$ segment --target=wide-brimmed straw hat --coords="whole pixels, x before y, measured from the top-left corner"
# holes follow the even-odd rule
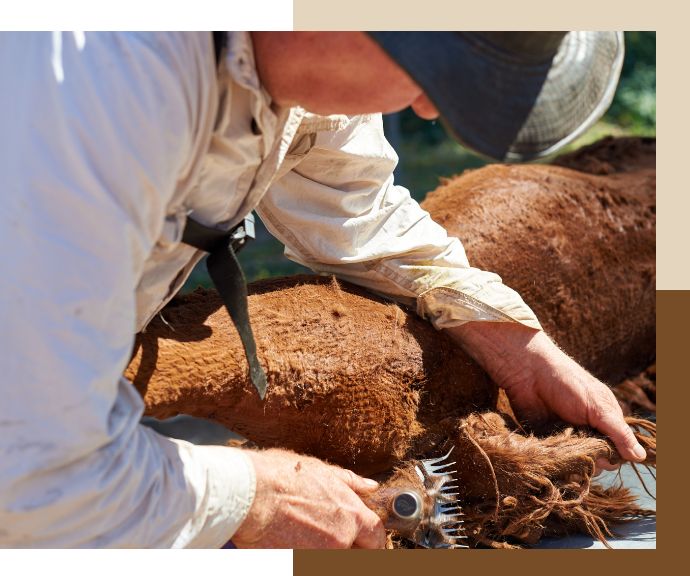
[[[526,161],[551,154],[580,135],[602,116],[611,103],[621,70],[624,52],[623,34],[619,32],[373,32],[369,33],[380,45],[418,84],[438,109],[447,128],[464,145],[489,158],[505,161]]]

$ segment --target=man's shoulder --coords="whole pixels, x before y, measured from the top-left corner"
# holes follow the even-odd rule
[[[212,37],[209,32],[116,32],[112,33],[94,34],[91,39],[87,33],[87,41],[102,48],[111,54],[113,62],[126,69],[130,67],[152,75],[152,80],[165,82],[172,80],[176,82],[208,83],[215,74],[215,58]]]

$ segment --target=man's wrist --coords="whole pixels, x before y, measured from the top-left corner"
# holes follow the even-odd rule
[[[481,365],[498,385],[504,388],[527,386],[534,382],[536,378],[535,374],[543,358],[543,346],[539,339],[548,338],[542,331],[528,327],[516,322],[470,322],[445,330],[456,343]]]
[[[271,456],[276,457],[278,450],[261,451],[253,450],[243,450],[244,454],[251,463],[254,471],[255,481],[255,493],[251,504],[243,520],[236,530],[234,541],[239,547],[248,547],[253,545],[263,537],[266,529],[270,525],[279,504],[274,489],[268,486],[269,481],[267,477],[271,475],[271,468],[270,464]]]

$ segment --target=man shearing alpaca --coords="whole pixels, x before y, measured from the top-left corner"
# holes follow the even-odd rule
[[[422,119],[439,117],[463,144],[491,158],[520,161],[550,154],[591,125],[609,105],[622,63],[622,36],[614,33],[509,33],[211,32],[204,33],[0,34],[3,208],[0,212],[3,258],[1,317],[6,338],[2,348],[3,390],[0,406],[0,547],[220,547],[230,539],[239,547],[384,547],[383,523],[360,499],[377,484],[315,459],[280,450],[256,451],[193,445],[161,436],[139,424],[144,404],[130,383],[122,378],[135,337],[180,288],[193,267],[212,246],[188,233],[196,225],[202,238],[233,231],[253,209],[285,247],[288,258],[411,304],[473,356],[506,392],[519,415],[533,423],[555,417],[574,424],[589,424],[610,437],[625,460],[640,461],[645,457],[610,390],[555,347],[523,300],[493,273],[472,268],[458,239],[449,237],[391,177],[398,158],[384,138],[381,115],[411,106]],[[248,322],[238,319],[257,390],[265,385]],[[242,317],[242,297],[230,294],[229,300]],[[242,277],[219,266],[231,283]]]

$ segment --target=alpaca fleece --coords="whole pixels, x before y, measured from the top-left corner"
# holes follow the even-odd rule
[[[589,431],[567,428],[536,437],[512,419],[508,401],[488,376],[444,335],[403,308],[333,278],[300,276],[250,285],[249,307],[260,359],[270,382],[265,402],[260,401],[249,379],[241,342],[216,292],[200,290],[176,300],[138,336],[133,358],[125,374],[144,397],[147,414],[162,418],[184,413],[220,422],[261,447],[280,447],[306,453],[391,483],[414,482],[414,459],[435,456],[452,444],[470,543],[501,547],[535,543],[540,537],[583,531],[603,540],[610,532],[610,524],[645,514],[625,488],[601,489],[592,478],[597,457],[618,458],[609,442]],[[487,166],[446,182],[423,202],[436,220],[462,239],[472,265],[496,271],[531,304],[547,331],[566,351],[599,376],[613,383],[650,365],[655,353],[655,241],[653,144],[645,140],[607,141],[558,160],[562,166]],[[651,422],[630,419],[648,453],[647,466],[656,464],[656,427]]]
[[[438,223],[463,242],[471,265],[496,272],[506,284],[517,291],[535,312],[543,327],[560,347],[600,379],[613,384],[648,367],[654,361],[656,341],[655,276],[656,262],[655,198],[655,141],[650,139],[608,139],[557,160],[561,166],[533,165],[508,166],[494,165],[471,171],[449,181],[427,196],[422,205]]]

